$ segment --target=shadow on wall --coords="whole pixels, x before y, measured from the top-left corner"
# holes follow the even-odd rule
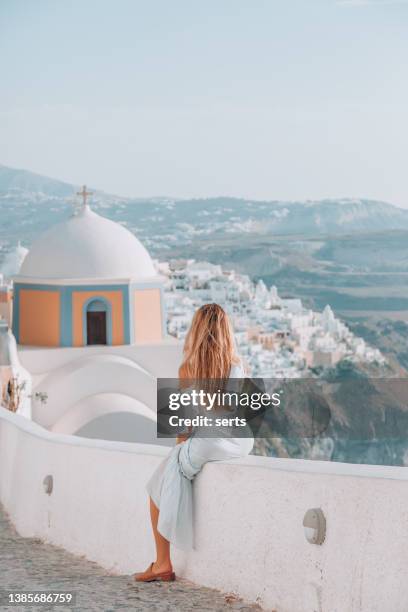
[[[175,439],[162,439],[156,437],[156,423],[142,416],[124,412],[107,414],[97,417],[76,431],[74,435],[87,438],[125,442],[149,444],[155,444],[169,447],[175,444]]]
[[[112,441],[173,446],[174,440],[164,441],[157,438],[156,429],[156,414],[148,407],[131,396],[115,393],[103,393],[83,398],[69,410],[51,428],[53,432],[89,438]]]

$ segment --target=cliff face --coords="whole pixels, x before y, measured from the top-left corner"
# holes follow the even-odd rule
[[[337,368],[325,373],[325,379],[316,379],[309,381],[299,381],[298,387],[289,384],[286,400],[287,409],[284,417],[278,420],[272,415],[266,415],[269,431],[263,430],[264,437],[256,440],[253,453],[260,455],[383,465],[406,465],[408,458],[408,387],[406,378],[374,378],[360,368],[353,367],[348,369]]]

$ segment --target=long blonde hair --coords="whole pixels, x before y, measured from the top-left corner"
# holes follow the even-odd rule
[[[221,306],[215,303],[211,303],[200,307],[195,313],[185,340],[183,361],[179,369],[179,379],[228,379],[232,364],[236,364],[239,360],[236,354],[232,326],[228,316]]]

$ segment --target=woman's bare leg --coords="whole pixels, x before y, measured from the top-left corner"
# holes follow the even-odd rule
[[[158,532],[157,527],[159,515],[159,510],[150,497],[150,510],[151,522],[155,541],[156,551],[156,560],[153,566],[154,573],[159,573],[168,571],[172,571],[172,565],[170,555],[170,542],[167,540]]]

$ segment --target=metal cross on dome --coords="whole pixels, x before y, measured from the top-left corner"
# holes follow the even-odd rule
[[[87,197],[93,195],[93,192],[87,192],[86,185],[83,185],[82,190],[76,193],[78,194],[75,195],[82,196],[83,200],[83,207],[86,207],[87,205]]]

